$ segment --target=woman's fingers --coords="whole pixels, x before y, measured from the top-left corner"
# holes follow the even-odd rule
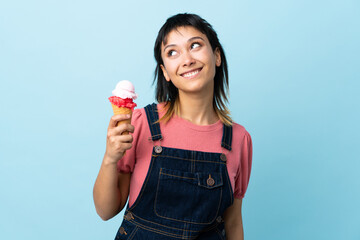
[[[132,146],[133,136],[130,134],[121,135],[125,132],[134,132],[134,126],[128,123],[123,122],[116,126],[119,122],[125,120],[129,120],[130,115],[124,114],[120,114],[118,115],[114,115],[111,117],[107,133],[106,154],[114,163],[118,161],[123,155],[125,151],[130,149]]]
[[[114,136],[109,138],[108,140],[110,145],[111,145],[111,149],[116,152],[123,152],[126,150],[130,149],[132,146],[132,136],[130,135],[127,135],[123,136]],[[125,137],[127,138],[122,138]]]
[[[111,144],[120,143],[120,144],[123,143],[132,143],[133,141],[133,136],[129,134],[125,135],[112,135],[108,136],[108,140],[109,140]]]
[[[134,131],[134,126],[130,124],[126,123],[121,123],[123,124],[120,124],[116,127],[109,128],[108,131],[108,136],[111,135],[120,135],[124,132],[129,132],[133,133]]]
[[[116,124],[121,121],[130,119],[130,115],[128,114],[120,114],[116,115],[113,115],[110,120],[109,127],[109,128],[113,128],[116,127]]]
[[[131,134],[123,135],[114,135],[110,133],[113,129],[109,129],[107,139],[106,148],[106,152],[105,154],[111,159],[113,163],[116,163],[123,155],[125,151],[130,149],[132,146],[133,137]]]

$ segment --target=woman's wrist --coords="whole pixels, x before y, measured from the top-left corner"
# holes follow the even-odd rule
[[[119,159],[115,160],[114,158],[109,156],[105,153],[103,160],[103,165],[108,166],[114,165],[116,166]]]

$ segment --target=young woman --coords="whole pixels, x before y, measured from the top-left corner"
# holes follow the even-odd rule
[[[156,98],[159,104],[153,104],[134,111],[131,124],[121,124],[116,127],[117,122],[130,117],[125,115],[113,115],[108,126],[106,152],[94,188],[94,200],[97,212],[103,220],[110,219],[123,209],[129,196],[128,205],[124,214],[124,218],[115,239],[207,239],[243,239],[243,228],[241,211],[242,201],[249,181],[252,156],[252,148],[250,135],[242,126],[233,122],[226,107],[228,84],[227,64],[223,49],[212,26],[199,16],[192,14],[179,14],[169,18],[160,30],[155,43],[154,51],[157,64],[154,81],[157,81]],[[131,135],[121,135],[125,131],[130,131]]]

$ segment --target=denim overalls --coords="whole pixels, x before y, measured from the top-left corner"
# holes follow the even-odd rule
[[[154,146],[151,161],[148,172],[138,197],[131,207],[127,206],[123,221],[115,239],[130,240],[145,240],[194,239],[213,240],[226,239],[223,217],[224,210],[233,203],[233,193],[227,170],[225,154],[195,151],[163,147],[159,144]],[[156,104],[145,106],[145,110],[149,125],[153,142],[160,143],[162,138],[158,121],[159,117]],[[224,125],[221,146],[230,151],[232,138],[232,127]]]

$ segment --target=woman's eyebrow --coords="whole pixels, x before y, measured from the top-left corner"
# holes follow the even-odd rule
[[[198,36],[194,37],[193,37],[187,40],[189,41],[186,42],[190,42],[197,39],[202,39],[200,40],[204,41],[204,39]],[[177,45],[175,44],[168,44],[170,45],[166,45],[163,50],[165,53],[166,48],[173,47]]]
[[[200,40],[204,41],[204,39],[198,36],[194,37],[193,37],[188,40],[188,42],[198,39],[202,39]]]
[[[166,48],[173,47],[177,45],[175,44],[170,44],[166,46],[165,46],[163,50],[165,53]]]

